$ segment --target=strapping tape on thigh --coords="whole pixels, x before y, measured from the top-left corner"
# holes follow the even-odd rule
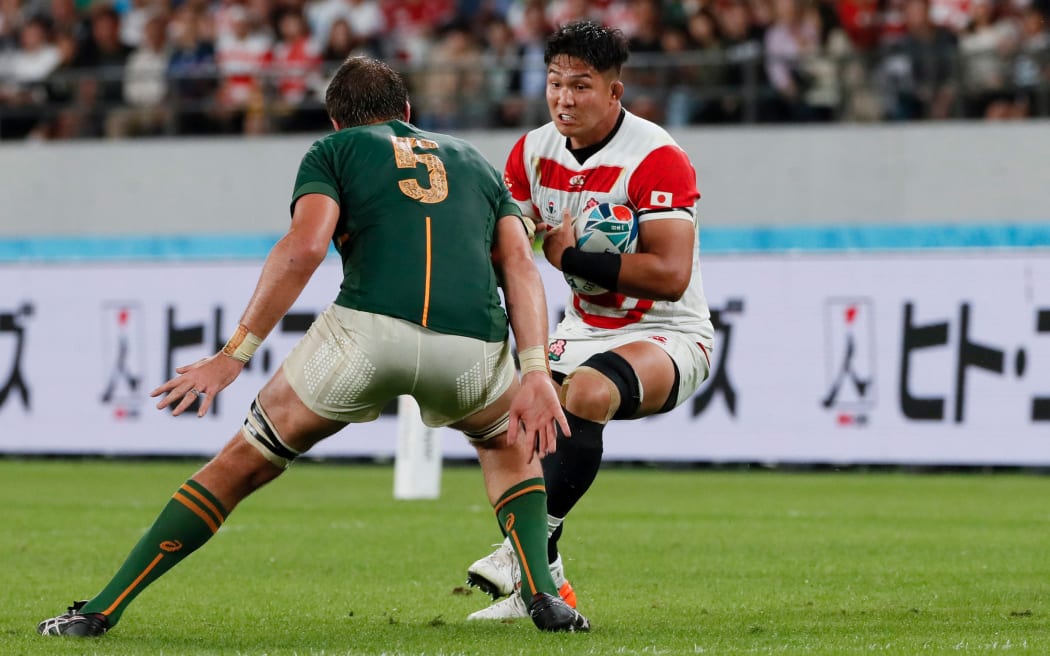
[[[465,436],[472,442],[484,442],[508,430],[510,419],[508,413],[489,426],[478,431],[464,431]]]
[[[253,446],[270,462],[279,468],[287,468],[299,454],[283,442],[256,398],[251,404],[250,411],[241,430],[241,434],[247,442]]]

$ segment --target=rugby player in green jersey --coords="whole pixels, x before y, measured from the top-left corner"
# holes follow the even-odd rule
[[[178,416],[199,400],[198,415],[205,416],[218,393],[233,382],[262,340],[290,308],[334,242],[342,259],[344,275],[336,300],[318,318],[253,401],[242,428],[212,460],[182,484],[108,584],[92,599],[75,603],[66,613],[38,624],[43,635],[98,636],[113,628],[137,594],[211,538],[241,500],[279,475],[299,455],[348,424],[374,420],[389,401],[404,393],[416,397],[425,424],[458,428],[476,446],[488,495],[504,532],[516,548],[531,616],[538,629],[552,631],[587,631],[589,622],[561,599],[546,564],[546,495],[539,458],[554,450],[558,427],[568,430],[546,363],[547,313],[544,291],[521,215],[498,174],[476,149],[460,139],[419,130],[410,124],[407,92],[400,75],[378,60],[353,56],[339,68],[327,90],[326,107],[335,131],[314,143],[302,160],[292,196],[290,229],[271,251],[237,330],[219,353],[176,370],[178,375],[151,392]],[[517,377],[508,342],[508,318],[518,346],[522,375]],[[501,308],[496,287],[502,286],[508,313]]]

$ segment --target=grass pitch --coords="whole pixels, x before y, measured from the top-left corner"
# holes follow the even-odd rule
[[[466,567],[500,537],[475,466],[446,468],[439,501],[394,501],[391,467],[301,463],[239,507],[212,541],[143,593],[109,635],[90,641],[41,638],[34,633],[36,623],[99,591],[170,495],[198,467],[198,462],[0,461],[1,532],[0,654],[324,655],[771,654],[1050,654],[1050,478],[1026,474],[789,473],[606,469],[570,519],[561,545],[568,572],[593,631],[582,635],[541,635],[528,621],[467,623],[465,615],[489,603],[486,596],[463,586]]]

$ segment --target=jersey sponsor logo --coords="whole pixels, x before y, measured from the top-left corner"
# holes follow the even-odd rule
[[[598,193],[609,193],[623,174],[625,168],[618,166],[599,166],[592,169],[578,170],[572,170],[551,159],[541,158],[539,165],[539,181],[542,186],[561,191],[570,191],[574,192],[587,191]]]
[[[653,190],[650,195],[650,205],[654,207],[672,207],[673,195],[669,192],[658,190]]]
[[[509,513],[505,522],[504,527],[507,532],[509,532],[513,529],[515,522],[515,517],[514,513]]]
[[[655,341],[661,344],[666,344],[668,341],[668,337],[661,335],[649,335],[648,339]]]
[[[166,540],[159,543],[159,548],[163,551],[169,553],[173,553],[181,550],[183,546],[181,542],[177,540]]]

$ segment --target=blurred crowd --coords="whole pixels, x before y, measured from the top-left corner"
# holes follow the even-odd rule
[[[322,102],[328,75],[349,54],[381,56],[404,72],[410,85],[414,123],[438,130],[539,125],[545,120],[543,39],[554,26],[585,17],[621,28],[630,41],[632,54],[625,73],[629,109],[669,126],[729,123],[955,119],[998,120],[1050,115],[1050,0],[424,0],[0,0],[0,140],[323,131],[327,126]]]

